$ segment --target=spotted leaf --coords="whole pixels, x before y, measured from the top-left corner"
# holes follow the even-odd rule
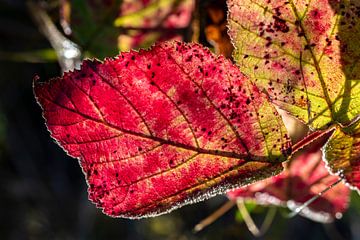
[[[327,161],[333,172],[338,174],[344,178],[350,185],[355,187],[356,190],[359,190],[360,186],[360,127],[358,123],[354,125],[346,128],[337,127],[331,138],[325,146],[324,151]]]
[[[360,1],[336,1],[330,0],[308,1],[302,0],[298,1],[236,0],[228,0],[229,10],[229,31],[236,49],[234,57],[243,72],[249,76],[256,85],[267,90],[274,103],[299,118],[313,128],[321,128],[335,122],[348,123],[360,113],[360,62]]]
[[[241,199],[246,200],[250,199],[255,200],[260,204],[265,205],[288,206],[291,210],[300,206],[323,190],[327,187],[336,182],[339,178],[329,174],[322,159],[322,152],[320,150],[310,153],[305,153],[294,159],[287,166],[285,171],[278,175],[256,183],[228,192],[228,197],[233,200]],[[348,207],[350,190],[342,183],[339,183],[303,210],[300,214],[315,221],[324,222],[329,222],[334,220],[334,218],[339,218]]]
[[[326,128],[332,125],[337,125],[338,129],[334,137],[338,137],[343,133],[342,127],[355,122],[360,113],[360,1],[336,1],[330,0],[308,1],[284,1],[246,0],[242,1],[228,0],[230,12],[229,17],[230,34],[236,49],[234,57],[244,73],[248,75],[257,86],[267,91],[273,103],[300,119],[312,128]],[[341,172],[355,176],[357,171],[355,166],[359,165],[359,158],[332,158],[332,156],[345,157],[345,154],[339,154],[337,146],[333,148],[327,147],[325,156],[329,156],[331,170],[337,173]],[[352,177],[347,179],[350,184],[358,189],[360,186],[359,181]],[[356,152],[357,147],[351,145],[351,141],[346,141],[347,148],[353,148],[352,155],[358,156],[360,152]],[[336,139],[331,139],[329,147],[342,140]],[[357,137],[348,132],[343,134],[352,139]]]
[[[222,57],[216,57],[208,50],[196,44],[185,44],[178,42],[167,42],[155,46],[147,51],[122,53],[116,59],[107,59],[103,62],[87,60],[83,62],[81,70],[64,74],[62,78],[56,78],[46,82],[35,80],[34,89],[38,102],[42,106],[47,125],[51,135],[70,156],[78,158],[86,176],[89,187],[89,198],[107,214],[112,216],[134,218],[157,215],[190,203],[205,199],[229,189],[274,175],[282,170],[282,164],[290,148],[287,132],[275,108],[271,105],[266,96],[241,73],[238,68]]]

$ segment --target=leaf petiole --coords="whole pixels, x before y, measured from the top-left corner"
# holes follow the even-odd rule
[[[325,130],[318,130],[313,132],[305,137],[301,140],[296,143],[292,146],[292,152],[290,157],[294,155],[297,152],[310,144],[316,140],[320,139],[322,137],[335,131],[336,127],[334,126],[332,126]]]

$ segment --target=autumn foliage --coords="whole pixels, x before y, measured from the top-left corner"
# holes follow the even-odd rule
[[[304,203],[340,178],[354,189],[359,190],[360,152],[359,125],[360,103],[359,66],[360,3],[356,1],[334,1],[330,0],[312,1],[248,1],[228,0],[228,28],[235,50],[233,57],[236,64],[221,56],[217,56],[199,44],[173,41],[159,43],[146,50],[123,52],[115,58],[108,58],[101,62],[97,60],[84,60],[80,70],[68,72],[63,76],[46,81],[34,78],[34,93],[43,110],[43,115],[51,135],[70,156],[78,159],[86,177],[89,188],[89,198],[109,216],[135,218],[159,215],[179,207],[211,197],[248,184],[253,184],[228,193],[231,199],[252,198],[263,204],[288,205],[290,200],[297,206]],[[294,157],[297,147],[291,143],[289,134],[276,107],[284,110],[308,125],[314,131],[333,131],[325,145],[314,153],[307,153]],[[315,220],[331,221],[347,208],[349,189],[343,184],[339,184],[302,213]],[[306,138],[304,145],[312,144]],[[329,166],[330,174],[324,165]]]

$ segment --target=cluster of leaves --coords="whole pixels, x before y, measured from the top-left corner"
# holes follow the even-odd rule
[[[83,0],[69,1],[63,0],[60,10],[61,22],[65,33],[70,34],[73,40],[77,42],[85,50],[87,55],[101,57],[111,56],[117,54],[118,50],[125,51],[132,49],[147,48],[154,42],[158,41],[175,40],[183,40],[183,34],[189,25],[195,1],[189,0],[182,1],[176,0],[97,0],[87,1]]]
[[[338,177],[329,175],[322,162],[320,150],[295,158],[291,158],[299,145],[292,145],[286,128],[275,106],[279,107],[307,124],[316,133],[302,141],[303,146],[309,144],[314,137],[330,132],[331,136],[321,151],[330,170],[357,191],[360,186],[360,141],[359,137],[360,91],[360,47],[358,39],[360,35],[360,1],[296,1],[228,0],[228,28],[235,50],[234,58],[236,65],[195,43],[169,42],[160,43],[145,51],[122,53],[114,59],[107,59],[103,62],[87,60],[83,62],[82,68],[46,82],[34,81],[35,96],[42,107],[50,134],[70,156],[78,158],[88,182],[90,199],[107,214],[112,216],[134,218],[158,215],[187,204],[205,199],[220,193],[282,173],[275,177],[228,194],[232,198],[252,197],[260,201],[259,196],[266,194],[276,198],[281,205],[290,200],[298,204],[303,203],[327,186],[337,181]],[[322,221],[328,221],[346,209],[349,193],[345,185],[338,185],[332,194],[325,196],[309,208],[309,218],[318,219],[313,212],[320,213]],[[131,17],[116,19],[116,25],[133,23]],[[288,162],[283,171],[283,162]]]

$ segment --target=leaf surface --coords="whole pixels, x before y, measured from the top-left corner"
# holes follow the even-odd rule
[[[360,185],[355,177],[358,171],[356,166],[360,164],[358,157],[351,157],[339,152],[340,140],[339,136],[344,134],[346,147],[352,151],[351,156],[360,156],[359,149],[348,139],[357,139],[356,133],[353,137],[350,132],[344,133],[342,127],[354,122],[358,118],[360,111],[360,1],[335,1],[331,0],[309,1],[276,1],[248,0],[242,1],[228,0],[230,12],[229,19],[230,34],[237,51],[234,57],[244,73],[248,75],[256,85],[266,90],[275,104],[297,117],[311,127],[317,129],[337,125],[338,129],[330,143],[325,155],[329,157],[329,165],[332,171],[338,173],[345,173],[348,183],[359,189]]]
[[[243,72],[251,78],[256,85],[267,90],[274,103],[314,128],[322,128],[332,123],[338,122],[344,124],[348,123],[360,113],[360,61],[360,10],[360,1],[337,1],[329,0],[309,1],[301,0],[295,1],[237,0],[228,0],[229,10],[229,32],[236,49],[234,57]]]
[[[291,162],[281,174],[229,192],[227,194],[230,199],[236,200],[240,198],[245,200],[254,199],[260,204],[265,205],[287,206],[293,210],[301,205],[338,180],[338,177],[329,174],[322,159],[322,152],[319,150],[315,152],[305,153],[294,159]],[[342,183],[339,183],[303,210],[300,214],[310,219],[321,222],[330,222],[341,216],[344,211],[348,208],[350,190]]]
[[[123,53],[114,59],[106,59],[104,62],[85,60],[80,71],[65,73],[63,77],[53,79],[45,83],[38,80],[34,81],[34,92],[41,107],[51,135],[70,156],[78,158],[89,184],[89,198],[108,215],[132,218],[157,215],[190,203],[211,197],[228,189],[255,181],[275,174],[282,170],[282,161],[286,160],[286,156],[290,149],[289,139],[280,117],[265,95],[244,76],[240,72],[238,68],[222,57],[217,57],[197,44],[183,44],[179,42],[167,42],[155,46],[147,51]]]
[[[324,154],[329,166],[333,172],[341,176],[352,186],[359,192],[360,186],[360,127],[359,123],[347,128],[343,128],[338,127],[335,131],[330,139],[325,146],[324,150]]]

